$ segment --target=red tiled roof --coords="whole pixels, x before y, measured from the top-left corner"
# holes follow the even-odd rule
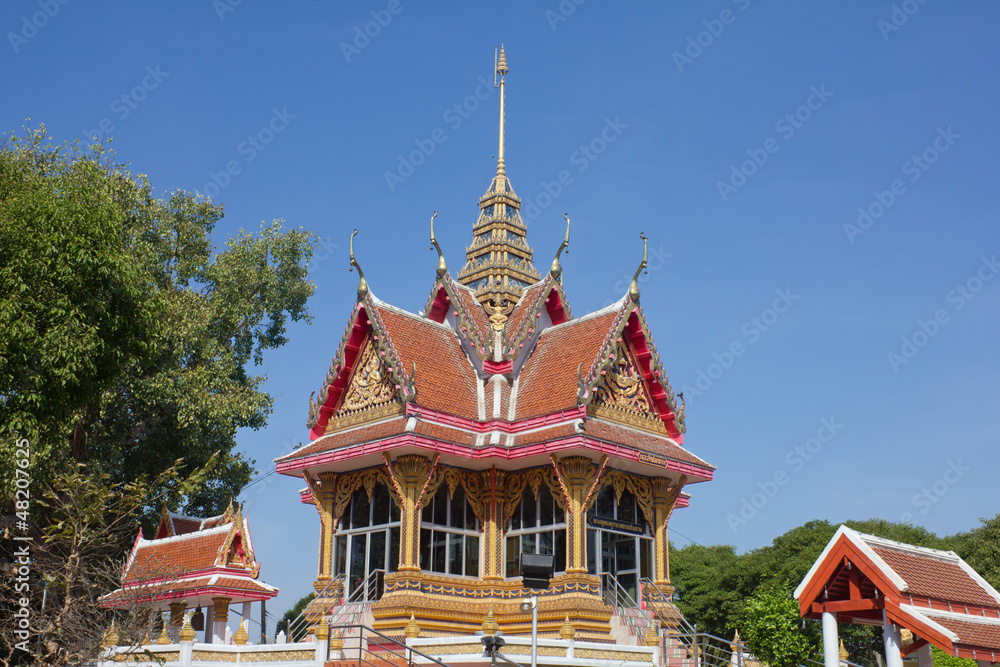
[[[584,371],[589,370],[617,315],[617,311],[612,310],[601,315],[574,320],[544,331],[534,349],[521,370],[517,400],[517,418],[522,419],[575,407],[578,403],[578,367],[582,362]]]
[[[404,432],[407,417],[395,417],[390,419],[369,424],[348,430],[329,434],[307,445],[277,459],[275,461],[283,461],[334,450],[353,445],[389,437]]]
[[[571,436],[577,434],[576,427],[574,423],[569,423],[516,435],[514,445],[517,446],[525,446],[540,443],[559,438]]]
[[[474,329],[475,336],[483,345],[489,345],[491,328],[488,317],[484,309],[469,289],[453,281],[452,285],[454,296],[459,302],[459,306],[465,313],[470,324]]]
[[[416,388],[416,401],[418,405],[443,412],[476,420],[478,413],[475,370],[466,355],[454,331],[423,318],[380,306],[379,313],[406,372],[410,373],[414,363],[416,368],[413,378]]]
[[[665,457],[670,459],[715,470],[715,466],[709,464],[668,439],[666,435],[660,436],[599,419],[592,419],[585,421],[585,432],[590,437],[610,442],[621,444],[631,448]]]
[[[172,523],[175,536],[200,530],[202,521],[198,519],[188,518],[172,517]]]
[[[995,607],[999,602],[991,596],[956,562],[943,560],[911,551],[902,551],[885,547],[870,540],[864,540],[907,584],[908,594]]]
[[[475,436],[469,432],[437,424],[429,423],[425,421],[418,421],[414,433],[440,440],[468,446],[472,446]]]
[[[131,582],[156,577],[179,577],[188,572],[214,567],[229,533],[229,524],[214,529],[192,533],[181,536],[149,541],[140,540],[130,564],[124,581]]]
[[[956,643],[985,647],[1000,652],[1000,625],[995,624],[975,622],[971,620],[961,620],[926,614],[932,620],[958,635],[959,639]]]
[[[533,317],[537,309],[538,302],[543,293],[542,287],[543,283],[536,283],[524,289],[521,297],[510,313],[505,329],[505,332],[509,334],[516,334],[520,329],[523,322],[526,317]]]

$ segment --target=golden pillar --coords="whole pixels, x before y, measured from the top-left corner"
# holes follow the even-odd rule
[[[427,505],[442,480],[437,467],[438,455],[432,460],[423,456],[411,454],[401,456],[394,462],[390,461],[387,453],[383,455],[401,513],[399,571],[419,571],[420,510]]]
[[[334,493],[337,474],[330,472],[319,473],[319,479],[313,479],[307,471],[303,471],[303,477],[307,484],[319,514],[321,523],[320,529],[319,552],[317,576],[314,586],[318,594],[324,589],[332,577],[331,571],[332,567],[333,553],[332,545],[338,517],[334,517]]]
[[[184,617],[187,607],[187,602],[179,602],[169,603],[170,612],[169,623],[169,632],[171,637],[176,640],[179,636],[180,630],[184,622]]]
[[[587,573],[586,530],[586,513],[596,494],[601,476],[607,462],[607,456],[602,457],[599,467],[595,466],[589,458],[581,456],[572,456],[556,461],[554,454],[550,458],[554,466],[556,478],[562,491],[561,498],[557,496],[556,500],[566,513],[567,531],[566,573]]]
[[[226,629],[228,618],[229,606],[231,599],[230,597],[213,597],[213,622],[214,620],[213,634],[219,637],[221,641],[225,641]]]
[[[493,580],[502,580],[504,576],[503,550],[504,512],[503,490],[507,475],[507,471],[499,470],[494,467],[481,472],[485,489],[484,518],[481,522],[483,531],[483,562],[482,571],[484,579]]]
[[[662,477],[652,478],[652,489],[655,519],[653,528],[654,534],[654,583],[658,585],[670,585],[669,561],[668,522],[680,493],[687,480],[686,475],[681,475],[677,483],[672,483],[670,479]]]

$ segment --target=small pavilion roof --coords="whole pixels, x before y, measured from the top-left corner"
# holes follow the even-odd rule
[[[915,639],[901,648],[905,656],[930,642],[951,655],[993,662],[1000,662],[1000,594],[954,552],[918,547],[857,532],[845,526],[841,526],[795,592],[803,617],[818,618],[824,612],[835,613],[840,622],[867,624],[881,624],[883,617],[913,633]]]

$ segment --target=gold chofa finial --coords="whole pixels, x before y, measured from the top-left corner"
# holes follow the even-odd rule
[[[437,250],[439,256],[439,260],[436,271],[439,278],[443,277],[447,271],[446,262],[440,247],[435,238],[434,231],[434,220],[437,214],[436,209],[432,215],[430,223],[430,240],[432,247]]]
[[[561,276],[562,269],[559,260],[561,254],[567,247],[569,242],[570,226],[570,220],[568,217],[568,213],[564,213],[564,217],[567,223],[565,239],[560,246],[553,261],[550,272],[553,277],[557,279]]]
[[[495,74],[500,76],[499,84],[496,83],[496,75],[495,78],[495,87],[500,87],[500,127],[499,134],[498,165],[497,172],[499,177],[505,175],[505,160],[504,156],[505,146],[504,126],[505,124],[505,93],[504,89],[505,75],[509,72],[503,48],[501,44],[499,57],[496,63]]]
[[[629,290],[629,295],[633,302],[638,303],[640,294],[637,281],[640,273],[644,271],[648,274],[647,263],[648,238],[644,236],[644,233],[640,232],[640,237],[644,242],[644,249],[643,258],[633,277]]]
[[[355,228],[351,236],[350,243],[350,254],[351,272],[355,268],[357,268],[360,278],[357,293],[359,301],[363,299],[368,294],[368,286],[362,270],[354,255],[353,246],[354,237],[358,234],[358,230]]]

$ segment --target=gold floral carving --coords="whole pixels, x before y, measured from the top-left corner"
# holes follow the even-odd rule
[[[355,424],[379,419],[392,414],[401,414],[403,409],[398,399],[398,389],[379,354],[377,347],[370,338],[365,343],[359,356],[348,387],[336,415],[331,418],[326,429],[327,433]]]
[[[579,648],[574,651],[574,657],[580,659],[588,659],[609,660],[635,662],[652,662],[653,658],[652,652],[648,653],[631,651],[598,649],[587,649]]]
[[[653,529],[656,521],[653,497],[653,484],[648,478],[641,477],[616,470],[610,470],[605,474],[604,484],[612,483],[616,496],[616,500],[620,501],[623,491],[627,490],[633,494],[644,517],[649,526]]]
[[[229,662],[237,662],[237,654],[234,652],[212,651],[193,651],[192,658],[193,661]]]
[[[614,361],[609,365],[603,378],[594,389],[598,402],[631,411],[643,413],[651,412],[651,405],[645,391],[643,379],[637,372],[631,362],[630,354],[624,342],[619,341],[615,354]]]
[[[293,650],[278,650],[264,651],[244,652],[240,653],[240,662],[253,662],[260,663],[294,661],[314,661],[316,654],[315,650],[298,649]]]
[[[392,490],[392,485],[387,473],[383,468],[373,468],[339,475],[333,494],[332,518],[335,528],[349,505],[354,493],[363,486],[371,499],[376,483],[384,485]],[[398,498],[394,498],[399,505]]]

